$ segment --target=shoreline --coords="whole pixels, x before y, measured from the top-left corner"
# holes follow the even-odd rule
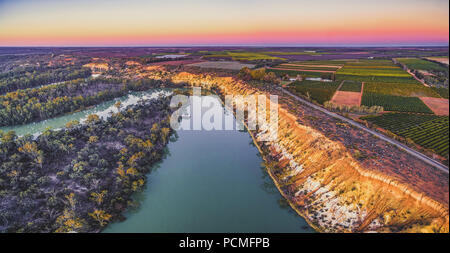
[[[267,172],[278,191],[287,202],[292,209],[301,217],[306,221],[308,225],[316,231],[317,232],[322,233],[325,232],[321,229],[310,220],[308,218],[305,214],[301,212],[291,200],[287,196],[281,188],[277,180],[269,167],[265,166]],[[252,130],[249,130],[247,123],[244,121],[241,122],[244,124],[246,130],[249,134],[252,139],[253,142],[261,155],[261,158],[267,163],[268,161],[260,145],[257,141],[253,134]],[[222,98],[220,98],[222,105],[226,108]],[[232,110],[232,112],[235,118],[236,118],[236,114],[234,110]],[[221,94],[216,94],[219,95]]]

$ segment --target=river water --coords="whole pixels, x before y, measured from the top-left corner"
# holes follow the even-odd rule
[[[311,227],[286,204],[262,166],[263,161],[249,134],[245,131],[230,130],[226,131],[215,130],[211,131],[201,130],[196,131],[178,130],[175,139],[168,144],[167,155],[160,163],[152,167],[152,171],[148,176],[147,186],[143,192],[136,194],[135,198],[139,206],[131,209],[124,215],[128,218],[122,222],[117,222],[109,225],[104,232],[110,233],[119,232],[315,232]],[[112,106],[120,100],[124,105],[134,103],[141,97],[154,97],[154,91],[148,92],[133,93],[113,101],[106,102],[87,110],[36,123],[15,127],[1,128],[1,130],[14,130],[19,135],[40,133],[47,128],[60,128],[72,120],[81,120],[91,113],[106,115],[116,107]],[[184,118],[182,124],[186,124],[191,118]]]

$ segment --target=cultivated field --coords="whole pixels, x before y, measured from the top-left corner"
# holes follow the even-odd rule
[[[419,83],[409,74],[401,68],[389,60],[360,60],[356,61],[350,61],[346,62],[344,66],[336,72],[336,80],[350,80],[362,82],[380,82],[403,83]]]
[[[253,52],[237,50],[233,50],[235,51],[207,51],[203,52],[202,58],[205,59],[227,59],[235,61],[248,61],[269,60],[286,60],[284,59],[279,57],[273,56],[271,56],[262,52]]]
[[[345,81],[341,87],[340,86],[339,91],[343,91],[354,92],[360,93],[361,91],[362,85],[363,84],[359,82]]]
[[[411,112],[420,113],[428,113],[432,114],[434,112],[426,106],[422,100],[417,97],[407,97],[387,95],[368,92],[364,92],[362,98],[361,104],[371,107],[376,105],[383,106],[385,111]]]
[[[204,68],[223,69],[235,70],[239,70],[245,67],[252,68],[256,66],[252,64],[244,64],[239,62],[233,61],[209,61],[207,62],[203,62],[190,64],[187,66],[191,66]]]
[[[425,148],[433,150],[438,154],[444,157],[448,156],[449,152],[449,117],[444,116],[426,115],[395,113],[390,113],[372,117],[374,116],[363,117],[363,119],[373,123],[378,126],[388,130],[400,136],[411,139],[415,143]]]
[[[448,73],[448,68],[445,67],[441,65],[440,64],[425,60],[416,58],[396,58],[397,61],[405,65],[408,69],[412,69],[428,71],[440,71],[444,72],[447,71]],[[447,60],[448,62],[448,57]]]
[[[336,63],[332,61],[305,61],[301,62],[293,62],[280,64],[274,67],[267,68],[268,70],[282,75],[287,74],[291,76],[302,75],[309,77],[324,77],[331,78],[337,70],[343,66],[342,63]]]
[[[298,82],[298,81],[291,84],[290,90],[295,93],[308,97],[317,102],[321,104],[332,99],[333,96],[340,84],[339,82],[331,82],[309,81],[304,81]]]
[[[449,100],[447,99],[441,98],[421,97],[419,98],[437,115],[444,115],[448,116],[449,114]]]
[[[439,62],[444,64],[449,65],[449,57],[428,57],[425,59],[430,59],[428,60]]]
[[[364,91],[367,92],[382,94],[387,95],[402,96],[419,97],[423,96],[428,97],[441,97],[434,89],[424,86],[419,83],[412,83],[414,84],[407,83],[403,83],[371,82],[364,82]]]
[[[332,103],[334,104],[352,106],[360,106],[361,100],[361,93],[359,92],[345,91],[338,90],[340,91],[336,91],[336,92],[331,100]]]

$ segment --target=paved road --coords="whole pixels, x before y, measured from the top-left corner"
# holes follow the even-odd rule
[[[283,92],[291,96],[297,100],[332,117],[339,119],[352,125],[367,132],[372,134],[381,139],[396,146],[401,149],[423,161],[428,164],[448,174],[449,174],[449,168],[437,161],[413,149],[412,149],[405,145],[382,134],[368,128],[352,120],[327,110],[295,95],[288,91],[282,88],[280,88]]]

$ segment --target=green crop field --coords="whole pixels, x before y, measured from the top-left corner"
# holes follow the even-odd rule
[[[394,69],[396,68],[353,68],[345,66],[339,70],[338,74],[342,75],[346,75],[367,76],[374,76],[379,77],[377,76],[394,77],[411,77],[411,75],[404,71],[400,68]]]
[[[349,80],[361,82],[376,82],[397,83],[404,83],[421,84],[411,76],[407,77],[403,77],[383,76],[369,76],[349,75],[344,75],[337,73],[340,71],[336,72],[336,80]]]
[[[272,56],[262,53],[255,52],[239,51],[209,51],[211,52],[204,53],[203,58],[222,58],[231,59],[237,61],[244,61],[263,60],[284,60],[283,58]]]
[[[344,64],[348,61],[344,60],[314,60],[312,61],[292,61],[288,63],[292,64],[311,65],[322,65],[339,66],[344,66]]]
[[[350,61],[346,62],[343,68],[339,69],[336,73],[336,80],[351,80],[361,82],[379,82],[402,83],[420,83],[400,67],[395,65],[392,61],[388,60],[361,60],[357,61]]]
[[[271,72],[273,72],[279,76],[287,75],[295,77],[295,76],[300,75],[307,77],[320,77],[328,79],[331,79],[331,75],[332,77],[333,73],[313,72],[307,71],[287,70],[271,69],[266,69],[266,71]]]
[[[449,117],[447,116],[423,115],[398,113],[390,113],[388,114],[384,114],[380,116],[369,116],[361,118],[373,123],[378,126],[388,130],[400,136],[411,139],[415,143],[425,148],[433,150],[438,154],[446,157],[449,153],[449,144],[448,140],[449,136]]]
[[[360,82],[346,81],[345,81],[339,90],[342,91],[360,92],[361,92],[361,88],[362,84]]]
[[[443,98],[449,99],[449,89],[447,88],[441,88],[433,87],[432,89],[437,93]]]
[[[290,90],[296,94],[300,94],[304,96],[308,96],[319,103],[322,104],[327,101],[331,100],[331,99],[338,87],[340,83],[336,82],[328,82],[310,81],[306,81],[298,82],[298,81],[291,84]]]
[[[314,65],[301,64],[301,66],[289,63],[290,64],[281,64],[274,67],[275,68],[284,68],[306,70],[315,70],[332,71],[336,71],[337,69],[337,67],[326,67]]]
[[[411,112],[422,113],[428,113],[432,114],[433,112],[417,97],[407,97],[387,95],[368,92],[364,92],[362,98],[361,104],[371,107],[377,105],[383,107],[385,111]]]
[[[260,52],[267,55],[319,55],[330,54],[326,52],[304,52],[306,51],[298,52],[289,52],[273,51],[270,51],[266,52]]]
[[[448,68],[441,65],[437,63],[421,59],[415,58],[396,58],[397,61],[405,65],[410,69],[421,70],[427,71],[431,71],[448,72]]]
[[[368,92],[382,94],[386,95],[403,96],[420,97],[418,96],[431,97],[440,97],[440,95],[433,89],[429,87],[424,86],[418,83],[414,84],[408,83],[403,83],[371,82],[364,82],[364,92]]]

